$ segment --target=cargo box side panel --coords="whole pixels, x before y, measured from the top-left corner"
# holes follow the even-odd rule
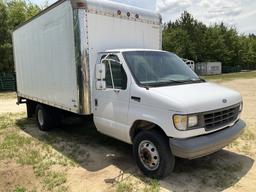
[[[73,15],[71,5],[69,1],[66,1],[57,6],[14,31],[13,36],[15,63],[17,78],[17,85],[18,95],[70,111],[75,112],[79,112],[79,101],[77,79],[77,69],[75,59],[74,37],[73,24]]]

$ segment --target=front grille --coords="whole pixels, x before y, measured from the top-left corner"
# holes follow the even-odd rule
[[[233,122],[238,118],[239,112],[239,105],[238,105],[227,108],[225,108],[204,113],[203,115],[204,119],[205,128],[207,131],[220,128]]]

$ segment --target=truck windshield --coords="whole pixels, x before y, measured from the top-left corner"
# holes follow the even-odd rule
[[[156,87],[157,86],[163,86],[171,84],[175,84],[196,83],[203,82],[203,80],[198,77],[178,56],[174,54],[169,52],[153,51],[130,51],[126,52],[123,52],[124,57],[135,79],[140,85]]]

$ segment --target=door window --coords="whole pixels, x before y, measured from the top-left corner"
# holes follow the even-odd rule
[[[106,59],[104,56],[105,60],[102,62],[105,64],[106,68],[106,79],[105,77],[106,83],[106,87],[112,89],[120,89],[125,90],[127,87],[127,77],[122,65],[121,66],[119,58],[115,55],[109,55]]]

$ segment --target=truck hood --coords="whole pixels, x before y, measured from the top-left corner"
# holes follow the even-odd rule
[[[150,89],[151,94],[161,99],[162,102],[165,101],[163,104],[167,107],[172,111],[178,111],[184,113],[195,113],[213,110],[228,107],[237,104],[242,101],[241,95],[237,92],[227,88],[218,85],[213,83],[199,83],[195,84],[189,84],[173,86],[153,88]]]

